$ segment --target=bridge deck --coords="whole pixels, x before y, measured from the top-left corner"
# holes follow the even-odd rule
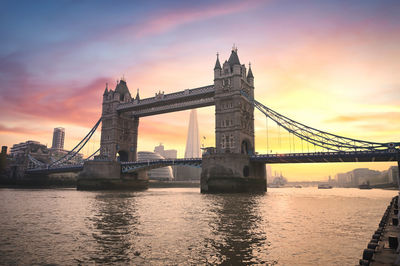
[[[382,150],[384,151],[362,152],[326,152],[304,153],[271,154],[264,154],[254,155],[249,158],[252,161],[262,162],[266,164],[276,164],[299,163],[320,163],[343,162],[379,162],[400,161],[400,152],[397,150]],[[190,165],[199,167],[202,162],[202,158],[193,158],[189,159],[170,159],[135,162],[121,162],[121,171],[125,173],[141,170],[148,170],[156,168],[174,165]],[[83,165],[72,165],[68,166],[62,166],[58,168],[44,168],[28,169],[26,172],[30,174],[43,174],[69,172],[78,172],[83,169]]]
[[[215,93],[214,85],[210,85],[203,87],[181,91],[175,93],[165,94],[159,94],[154,97],[146,98],[139,101],[134,100],[132,102],[120,104],[117,108],[117,112],[132,112],[133,116],[141,117],[184,110],[215,105],[214,97]]]
[[[263,162],[267,164],[297,163],[317,163],[340,162],[371,162],[398,161],[400,158],[398,151],[392,152],[385,150],[381,151],[367,152],[326,152],[304,153],[273,154],[263,154],[252,156],[250,160],[255,161]]]
[[[43,174],[60,173],[75,172],[79,172],[83,170],[83,164],[78,164],[80,165],[63,166],[61,167],[47,168],[43,168],[27,169],[25,172],[29,174]]]

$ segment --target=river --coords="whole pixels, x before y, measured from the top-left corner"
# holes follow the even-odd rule
[[[399,192],[378,189],[366,190],[347,188],[336,188],[325,190],[311,188],[270,188],[266,194],[200,194],[199,188],[155,188],[140,192],[85,192],[68,189],[0,189],[0,265],[55,264],[64,265],[91,264],[128,265],[159,265],[218,264],[236,265],[242,264],[297,265],[357,265],[390,200]]]

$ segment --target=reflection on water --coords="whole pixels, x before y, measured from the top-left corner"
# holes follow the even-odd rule
[[[265,194],[254,195],[242,194],[222,194],[206,195],[200,194],[198,189],[189,188],[152,189],[141,192],[83,192],[70,189],[62,190],[22,190],[0,189],[0,264],[10,265],[47,264],[74,265],[78,264],[133,265],[217,264],[236,265],[240,264],[299,265],[352,265],[356,264],[391,198],[396,195],[397,191],[345,189],[319,190],[315,188],[291,189],[271,189]]]
[[[91,253],[91,260],[97,263],[117,263],[130,262],[132,255],[137,253],[134,249],[135,242],[130,240],[136,235],[137,235],[136,226],[138,222],[134,196],[133,193],[104,192],[95,196],[95,200],[91,207],[91,211],[94,215],[87,218],[90,223],[88,225],[92,232],[92,236],[98,244],[96,251]]]
[[[212,237],[206,240],[216,250],[216,254],[210,254],[207,262],[215,264],[225,263],[229,265],[236,265],[242,263],[260,263],[264,264],[267,260],[266,248],[268,244],[266,240],[266,234],[259,225],[262,223],[262,218],[259,213],[258,206],[258,201],[259,195],[227,194],[229,195],[215,195],[210,197],[214,208],[212,211],[216,213],[217,219],[208,224],[212,230]]]

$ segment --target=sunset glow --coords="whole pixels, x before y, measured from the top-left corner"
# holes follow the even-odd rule
[[[251,63],[255,81],[255,98],[272,109],[306,125],[332,133],[357,139],[380,142],[400,141],[400,1],[287,1],[278,1],[205,1],[186,1],[137,3],[133,1],[113,3],[109,1],[17,1],[0,4],[0,115],[0,144],[10,146],[28,140],[35,140],[50,146],[54,127],[66,128],[65,149],[71,149],[81,140],[100,117],[102,97],[106,82],[113,90],[118,79],[124,77],[133,96],[139,88],[140,98],[151,97],[160,90],[166,93],[213,84],[213,69],[218,51],[222,62],[229,58],[232,44],[238,45],[238,54],[242,64]],[[161,141],[167,149],[178,149],[178,157],[183,157],[190,111],[140,118],[138,150],[152,151]],[[326,164],[288,165],[273,165],[271,170],[281,172],[290,180],[320,180],[359,167],[384,170],[395,163]],[[268,120],[268,131],[265,116],[255,110],[256,150],[260,153],[282,153],[291,151],[288,134]],[[214,107],[198,109],[199,129],[203,146],[214,146]],[[100,131],[94,140],[83,153],[88,154],[99,146]],[[297,152],[307,151],[306,144],[296,139],[294,145]]]

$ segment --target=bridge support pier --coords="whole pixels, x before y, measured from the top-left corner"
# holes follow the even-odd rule
[[[121,163],[114,161],[85,161],[83,171],[79,175],[77,181],[77,189],[80,190],[142,190],[148,188],[148,177],[146,171],[142,171],[137,173],[125,174],[121,173]]]
[[[213,154],[203,155],[201,179],[201,193],[225,193],[248,192],[265,192],[267,188],[265,164],[257,162],[251,162],[249,155],[241,154],[226,153],[222,154]]]

